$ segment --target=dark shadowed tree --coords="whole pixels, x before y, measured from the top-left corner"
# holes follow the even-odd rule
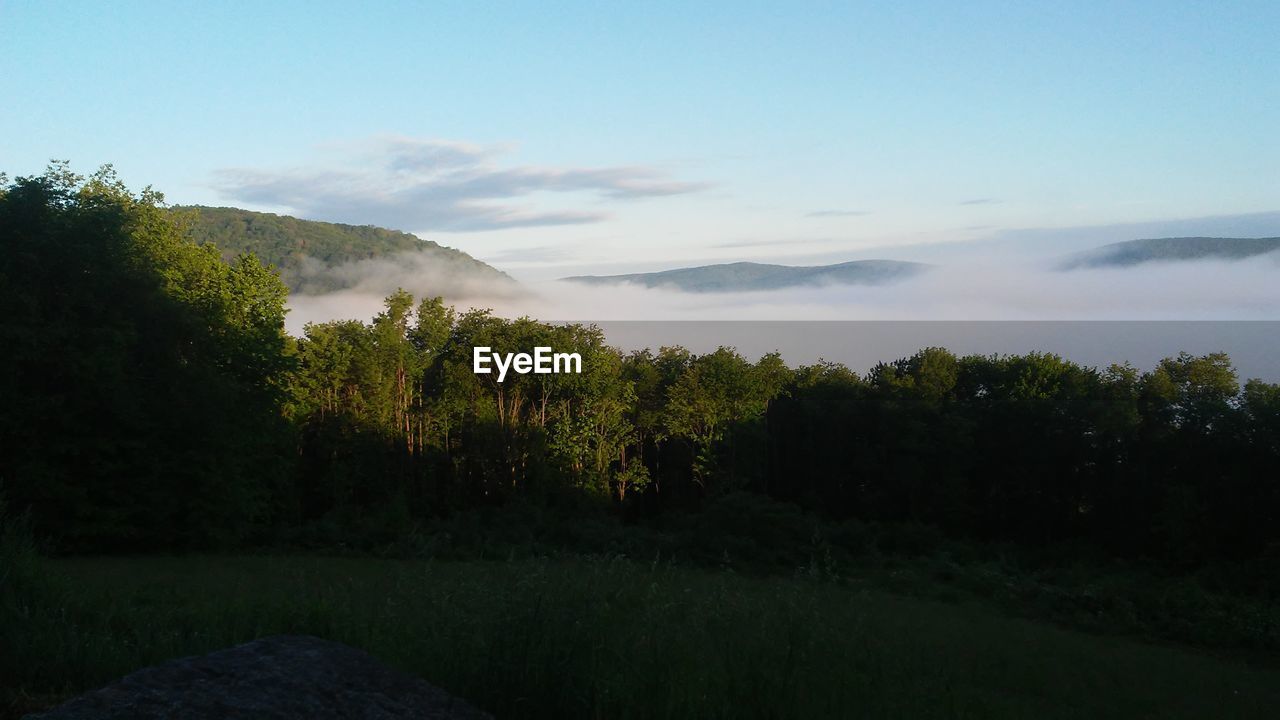
[[[271,516],[278,478],[287,475],[286,433],[280,414],[289,363],[283,326],[285,290],[277,278],[248,256],[226,265],[214,249],[191,244],[180,221],[162,208],[162,197],[149,189],[134,195],[118,181],[109,166],[84,179],[59,162],[39,177],[17,178],[0,197],[0,290],[6,310],[0,321],[4,405],[0,410],[0,428],[7,440],[0,454],[0,468],[13,504],[30,507],[37,527],[67,548],[153,547],[158,544],[204,546],[238,541]]]

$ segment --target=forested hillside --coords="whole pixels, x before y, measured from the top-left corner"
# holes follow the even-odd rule
[[[1280,238],[1177,237],[1133,240],[1104,246],[1067,259],[1061,265],[1061,269],[1071,269],[1109,267],[1125,267],[1154,262],[1180,262],[1200,260],[1239,260],[1278,251],[1280,247]]]
[[[407,233],[368,225],[358,226],[297,219],[292,217],[225,207],[181,206],[172,210],[189,223],[191,236],[197,244],[217,246],[224,259],[230,260],[243,253],[253,253],[263,262],[278,269],[282,278],[292,292],[318,294],[350,287],[360,279],[353,273],[334,272],[335,268],[369,260],[384,260],[398,263],[411,262],[424,269],[435,267],[454,276],[482,283],[514,283],[510,277],[465,253]],[[413,256],[412,262],[404,260],[405,253]]]
[[[675,269],[657,272],[602,276],[577,276],[562,278],[567,281],[593,285],[637,284],[646,287],[668,287],[689,292],[736,292],[769,290],[805,286],[836,285],[878,285],[908,278],[928,268],[926,264],[889,260],[863,260],[822,266],[792,266],[746,262],[741,262]]]

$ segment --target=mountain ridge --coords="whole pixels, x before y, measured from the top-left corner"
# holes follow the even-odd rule
[[[454,274],[465,275],[469,281],[516,285],[515,281],[507,274],[463,252],[405,232],[372,225],[352,225],[302,219],[287,215],[246,210],[241,208],[186,205],[170,209],[189,218],[189,231],[196,244],[215,244],[227,261],[242,253],[252,252],[263,262],[276,268],[292,292],[303,294],[321,294],[354,287],[371,277],[371,263],[386,262],[431,271],[442,278]]]
[[[1060,261],[1057,267],[1061,270],[1071,270],[1110,267],[1127,267],[1154,262],[1181,262],[1210,259],[1239,260],[1266,254],[1280,250],[1280,237],[1255,238],[1201,237],[1197,236],[1138,239],[1109,244],[1068,256]]]
[[[918,273],[931,266],[923,263],[874,259],[815,266],[793,266],[742,261],[673,269],[655,272],[599,276],[573,276],[560,279],[564,281],[593,285],[639,284],[651,288],[670,286],[688,292],[732,292],[766,290],[830,284],[861,285],[877,285],[897,281]]]

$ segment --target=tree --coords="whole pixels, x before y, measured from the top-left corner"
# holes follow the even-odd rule
[[[278,409],[289,365],[282,322],[284,290],[277,279],[248,256],[231,265],[190,242],[180,221],[161,207],[164,199],[150,188],[133,195],[106,166],[87,179],[72,173],[66,163],[54,163],[42,176],[17,178],[0,197],[0,294],[8,311],[0,324],[6,351],[0,365],[6,403],[0,410],[0,427],[10,441],[0,453],[0,473],[15,504],[30,507],[38,529],[70,548],[146,547],[156,543],[202,545],[236,542],[272,512],[287,433]]]
[[[669,434],[689,441],[695,450],[692,480],[703,492],[707,491],[718,470],[724,469],[726,481],[733,485],[736,477],[734,464],[722,468],[718,462],[717,445],[726,438],[735,424],[762,418],[768,403],[781,386],[773,377],[764,377],[734,349],[722,347],[711,353],[693,358],[668,389],[664,414],[664,424]]]

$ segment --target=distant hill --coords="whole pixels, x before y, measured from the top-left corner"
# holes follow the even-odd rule
[[[1183,237],[1171,238],[1142,239],[1106,245],[1065,259],[1058,267],[1065,270],[1087,268],[1131,266],[1151,262],[1189,261],[1210,259],[1227,260],[1238,260],[1280,250],[1280,238],[1238,238]]]
[[[515,287],[515,282],[509,276],[461,251],[419,238],[411,234],[368,225],[358,226],[297,219],[292,217],[226,207],[178,206],[173,211],[190,214],[192,221],[191,233],[197,244],[213,243],[227,259],[252,251],[261,260],[276,267],[291,291],[303,294],[319,294],[356,287],[367,287],[374,291],[391,291],[398,285],[419,293],[432,292],[448,296],[475,294],[486,286]]]
[[[651,287],[670,287],[689,292],[727,292],[769,290],[810,285],[837,284],[862,285],[882,284],[907,278],[929,267],[925,264],[887,260],[863,260],[823,266],[791,266],[742,262],[685,268],[657,272],[602,276],[578,276],[563,278],[563,280],[594,285],[612,285],[630,283]]]

